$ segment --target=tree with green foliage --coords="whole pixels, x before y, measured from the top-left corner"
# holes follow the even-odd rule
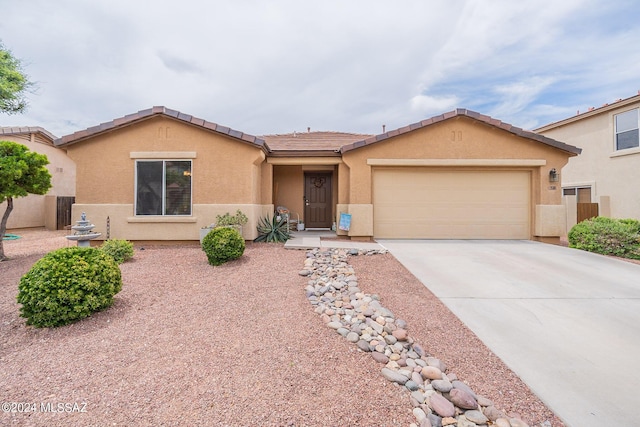
[[[49,162],[46,155],[32,152],[24,145],[8,141],[0,141],[0,204],[6,200],[7,206],[0,222],[0,261],[6,260],[4,252],[3,241],[9,216],[13,209],[13,198],[22,197],[32,194],[43,195],[51,188],[51,175],[46,167]]]
[[[10,114],[23,113],[27,107],[26,93],[33,85],[23,71],[21,61],[13,56],[11,52],[4,47],[0,41],[0,112]]]

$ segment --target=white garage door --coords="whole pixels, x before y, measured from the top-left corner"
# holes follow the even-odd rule
[[[530,239],[530,173],[526,171],[471,171],[416,168],[378,168],[373,172],[374,236],[378,238],[482,239]]]

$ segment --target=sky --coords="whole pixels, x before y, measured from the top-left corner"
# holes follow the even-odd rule
[[[638,93],[640,89],[640,8],[635,0],[351,0],[304,1],[300,0],[152,0],[0,0],[0,41],[21,62],[35,89],[28,94],[29,108],[23,115],[0,114],[0,126],[41,126],[59,137],[158,105],[255,135],[311,131],[334,131],[375,134],[394,129],[458,108],[466,108],[529,130]]]

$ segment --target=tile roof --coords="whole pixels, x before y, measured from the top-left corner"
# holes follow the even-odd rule
[[[397,129],[377,135],[342,146],[339,153],[342,153],[379,142],[393,137],[451,119],[462,117],[467,117],[490,126],[504,130],[518,136],[536,141],[573,154],[580,154],[582,150],[576,147],[544,136],[530,131],[526,131],[520,128],[485,115],[466,109],[457,109],[452,111]]]
[[[343,146],[372,136],[368,134],[361,134],[338,132],[317,131],[309,132],[296,132],[287,134],[265,135],[260,137],[266,142],[272,153],[283,152],[301,152],[305,153],[312,152],[328,152],[335,153]]]
[[[544,132],[571,123],[586,119],[590,117],[616,109],[625,107],[640,102],[640,90],[637,94],[624,99],[618,99],[610,103],[606,103],[600,107],[591,107],[587,111],[580,113],[578,110],[577,115],[567,118],[541,126],[533,130],[535,132]]]
[[[0,127],[0,135],[19,135],[30,134],[34,133],[42,135],[46,139],[48,139],[52,144],[57,138],[57,137],[45,129],[41,127],[37,126],[33,127],[29,126],[25,127],[13,127],[7,126],[5,127]]]
[[[55,140],[55,146],[63,146],[79,142],[88,138],[124,127],[136,122],[158,116],[164,116],[196,126],[237,139],[243,142],[258,146],[267,151],[264,140],[254,136],[214,123],[161,106],[155,106],[149,109],[139,111],[87,129],[64,136]]]

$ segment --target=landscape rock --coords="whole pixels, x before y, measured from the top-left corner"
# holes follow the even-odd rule
[[[422,368],[421,373],[424,379],[435,380],[443,379],[442,378],[442,372],[438,368],[431,366],[427,366]]]
[[[386,364],[389,362],[389,358],[383,353],[377,352],[378,351],[374,351],[370,353],[375,361],[381,363]]]
[[[496,427],[511,427],[511,424],[508,419],[504,418],[499,418],[495,420],[494,425]]]
[[[419,389],[419,385],[414,381],[410,379],[410,380],[405,383],[405,387],[409,390],[411,391],[415,391]],[[422,401],[421,403],[423,403]]]
[[[481,412],[477,410],[469,410],[464,413],[464,416],[470,421],[476,424],[485,424],[489,421],[487,417]]]
[[[389,381],[397,383],[401,385],[404,385],[409,379],[407,376],[403,375],[397,371],[392,370],[388,368],[383,368],[382,371],[382,375]]]
[[[358,348],[363,351],[368,352],[372,351],[371,350],[371,348],[368,342],[364,340],[360,339],[357,343]]]
[[[486,417],[490,420],[497,423],[498,419],[504,419],[508,422],[506,418],[506,414],[502,411],[499,410],[492,405],[485,408],[484,408],[483,412]]]
[[[476,399],[476,395],[470,387],[466,384],[461,381],[457,380],[452,380],[452,384],[454,388],[463,390],[470,394],[474,399]]]
[[[404,329],[397,329],[393,331],[392,334],[398,341],[406,341],[408,337],[408,334],[406,330]]]
[[[431,384],[434,389],[443,393],[447,393],[451,391],[453,389],[453,385],[447,380],[434,380],[430,382],[432,383]]]
[[[454,404],[441,395],[436,393],[430,396],[428,402],[429,407],[437,414],[442,417],[453,417],[455,414],[455,409]]]
[[[348,257],[358,255],[373,255],[387,251],[347,249],[315,249],[307,252],[303,268],[298,275],[305,277],[303,292],[315,312],[329,328],[333,329],[363,352],[370,352],[375,361],[384,365],[381,371],[382,376],[389,381],[402,386],[409,394],[409,400],[416,418],[416,427],[440,427],[444,425],[463,427],[494,425],[500,427],[529,427],[513,413],[511,418],[507,418],[504,412],[496,408],[491,400],[475,394],[468,385],[460,381],[454,373],[448,371],[445,363],[438,358],[428,355],[424,348],[409,335],[407,322],[397,319],[391,310],[384,306],[379,295],[364,293],[358,286],[358,280],[353,267],[348,264]]]
[[[352,331],[347,334],[346,337],[347,340],[353,343],[357,343],[359,341],[360,337],[361,336],[357,333]]]
[[[466,418],[465,415],[461,415],[457,418],[457,422],[456,427],[477,427],[477,425],[471,421]]]
[[[509,422],[511,426],[512,427],[529,427],[527,423],[522,420],[518,418],[509,418]]]
[[[458,407],[464,409],[477,409],[478,405],[477,402],[473,396],[463,389],[453,388],[449,393],[449,398],[454,405]]]

